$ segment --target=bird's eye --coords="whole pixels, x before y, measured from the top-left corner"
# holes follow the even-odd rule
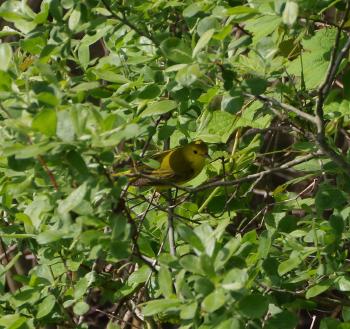
[[[199,152],[196,150],[192,151],[196,154]]]

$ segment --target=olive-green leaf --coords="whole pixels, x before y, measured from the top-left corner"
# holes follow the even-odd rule
[[[246,295],[240,300],[238,304],[238,308],[243,314],[249,318],[257,319],[262,317],[266,312],[268,308],[268,299],[264,296],[260,294],[257,293],[249,295]]]
[[[173,110],[178,106],[176,102],[172,100],[164,100],[162,101],[156,102],[151,104],[142,112],[140,116],[143,117],[151,116],[160,115],[167,113]]]
[[[75,30],[78,25],[80,21],[81,13],[80,8],[75,8],[72,12],[70,16],[69,15],[68,25],[69,29],[73,31]]]
[[[286,25],[292,26],[296,21],[298,16],[298,10],[299,12],[298,4],[294,1],[292,1],[288,0],[285,6],[282,17],[283,21]]]
[[[210,29],[205,32],[204,32],[198,41],[194,49],[193,50],[192,57],[194,58],[209,42],[213,35],[215,31],[214,29]]]
[[[209,312],[213,312],[215,311],[224,305],[226,301],[226,298],[225,293],[223,289],[216,289],[205,298],[202,303],[202,309],[205,311]]]
[[[161,292],[166,298],[171,297],[172,294],[173,296],[173,285],[171,273],[167,266],[161,266],[161,267],[158,273],[158,280]]]
[[[305,297],[308,299],[312,298],[322,293],[327,290],[332,286],[332,282],[329,280],[322,282],[313,286],[307,290]]]
[[[181,302],[177,299],[161,299],[157,300],[154,300],[147,302],[142,305],[142,312],[144,316],[150,316],[152,315],[177,309],[181,304]]]
[[[32,122],[32,128],[39,131],[45,135],[49,136],[53,136],[56,134],[57,118],[56,111],[52,109],[44,109],[38,113],[34,118]]]
[[[161,43],[160,47],[166,57],[176,63],[192,63],[191,48],[186,42],[181,39],[173,37],[166,39]]]
[[[84,198],[87,191],[87,185],[88,184],[84,183],[77,188],[78,189],[73,190],[67,198],[59,202],[58,211],[61,214],[66,214],[80,204],[81,202]]]
[[[7,71],[11,63],[13,54],[11,46],[7,43],[0,43],[0,70]]]
[[[73,308],[73,312],[78,315],[82,315],[86,313],[89,310],[90,306],[84,301],[80,301],[76,303]]]
[[[53,295],[48,295],[48,296],[44,298],[40,304],[38,306],[38,311],[36,317],[37,318],[39,319],[44,317],[51,313],[56,303],[56,297]]]

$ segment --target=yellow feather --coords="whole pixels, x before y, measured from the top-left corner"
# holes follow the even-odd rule
[[[196,140],[186,145],[177,147],[157,154],[152,157],[155,160],[159,162],[159,168],[154,169],[143,164],[127,172],[116,174],[113,176],[121,176],[123,175],[131,177],[132,184],[140,186],[151,185],[163,186],[159,183],[151,180],[164,180],[164,182],[171,182],[177,184],[183,184],[191,180],[201,172],[205,164],[205,161],[208,156],[208,149],[207,144],[200,140]],[[150,178],[136,176],[141,174],[149,176]]]

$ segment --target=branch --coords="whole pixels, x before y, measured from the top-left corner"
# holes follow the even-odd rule
[[[325,127],[323,107],[325,99],[331,88],[335,79],[338,69],[343,59],[344,59],[350,48],[350,36],[348,33],[348,39],[343,47],[337,55],[338,50],[343,27],[349,15],[350,7],[348,2],[345,14],[341,24],[338,28],[335,43],[327,73],[323,83],[321,85],[318,90],[318,98],[315,111],[317,134],[317,142],[321,151],[329,157],[333,161],[343,170],[346,175],[350,177],[350,164],[327,143],[325,133]]]
[[[47,164],[44,159],[41,155],[38,155],[37,158],[39,162],[48,176],[51,182],[51,183],[56,191],[60,190],[59,189],[59,187],[55,177],[52,171],[48,168]]]
[[[174,256],[176,255],[176,248],[174,232],[174,221],[173,223],[174,217],[174,209],[172,206],[173,202],[171,190],[169,190],[168,193],[168,207],[169,205],[168,212],[168,236],[170,252],[171,255]],[[176,194],[175,196],[175,201],[176,199]]]
[[[121,17],[116,13],[113,10],[106,0],[102,0],[102,2],[104,5],[114,18],[118,20],[122,23],[126,25],[136,32],[138,35],[143,36],[147,38],[153,42],[153,44],[157,45],[157,42],[153,36],[147,31],[140,30],[139,28],[127,19],[123,11],[122,14],[123,17]]]
[[[307,161],[315,157],[321,156],[321,153],[312,153],[307,155],[293,160],[283,164],[281,166],[269,169],[234,180],[228,181],[219,181],[206,184],[200,186],[196,188],[181,188],[191,192],[197,192],[211,188],[219,186],[232,186],[248,181],[258,178],[261,178],[269,174],[283,170],[292,167],[296,165]]]
[[[348,1],[346,5],[346,10],[340,26],[337,27],[337,33],[335,43],[333,49],[329,66],[327,72],[326,77],[324,81],[318,90],[319,94],[319,99],[321,95],[321,101],[322,99],[321,105],[322,107],[324,99],[323,99],[329,91],[333,83],[336,73],[341,62],[343,58],[344,58],[350,47],[350,36],[349,38],[344,46],[339,53],[337,57],[336,56],[338,50],[341,37],[342,33],[342,29],[347,21],[349,15],[350,7]]]
[[[323,154],[319,152],[315,152],[317,153],[312,153],[285,163],[278,167],[272,168],[234,180],[226,181],[216,181],[209,183],[201,185],[195,188],[182,186],[176,184],[170,181],[163,180],[149,175],[145,175],[141,173],[127,175],[128,177],[147,178],[152,184],[148,185],[159,186],[170,186],[185,191],[189,193],[194,193],[202,191],[207,189],[214,188],[220,186],[232,186],[248,181],[258,178],[263,177],[271,173],[276,172],[290,168],[296,165],[307,161],[315,157],[319,157]]]
[[[268,104],[272,107],[285,110],[285,111],[294,113],[306,120],[314,124],[316,124],[316,117],[300,110],[291,105],[284,103],[281,102],[273,98],[263,95],[254,95],[247,93],[245,93],[245,95],[251,98],[255,98],[263,102],[264,103]]]

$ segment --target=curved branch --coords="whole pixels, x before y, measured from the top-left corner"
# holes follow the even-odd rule
[[[118,20],[122,23],[126,25],[136,32],[138,35],[143,36],[147,38],[152,41],[154,45],[157,45],[157,41],[155,39],[149,32],[148,30],[144,31],[140,29],[134,24],[128,20],[124,12],[120,12],[122,13],[122,17],[121,17],[116,13],[114,11],[111,7],[106,0],[101,0],[104,5],[114,18]]]

